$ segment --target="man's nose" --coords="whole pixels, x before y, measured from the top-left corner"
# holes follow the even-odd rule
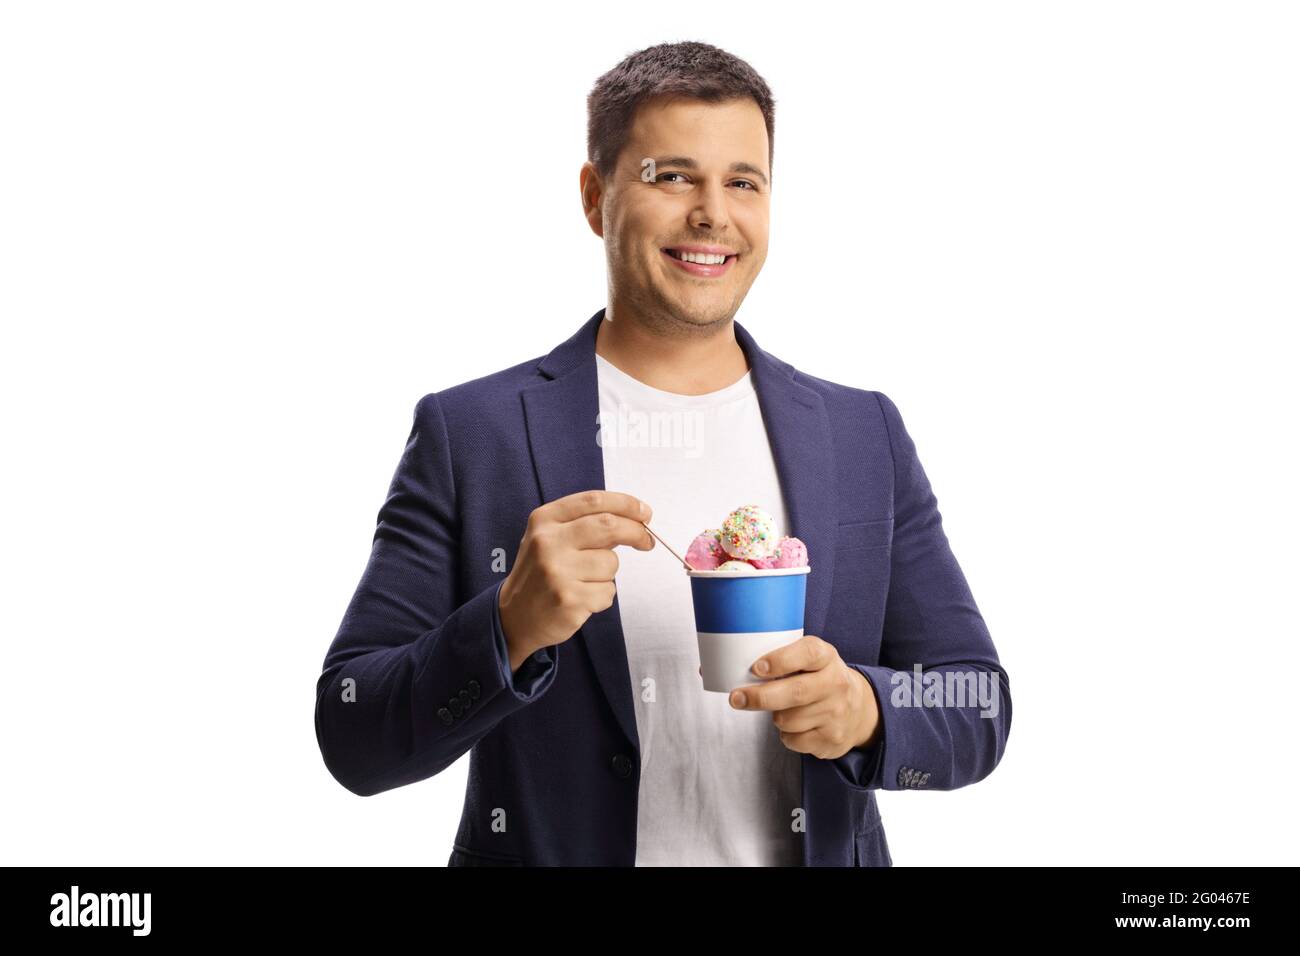
[[[691,212],[690,221],[693,228],[720,230],[728,224],[725,202],[724,187],[717,184],[703,183],[698,194],[699,202]]]

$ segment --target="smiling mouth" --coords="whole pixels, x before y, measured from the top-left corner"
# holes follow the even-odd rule
[[[729,271],[739,254],[689,254],[690,258],[684,258],[685,254],[673,248],[664,248],[660,251],[675,267],[692,276],[700,278],[714,278],[724,275]]]
[[[661,250],[677,261],[688,262],[703,265],[721,265],[729,263],[737,258],[739,254],[733,253],[725,255],[717,254],[684,253],[672,247],[666,247]]]

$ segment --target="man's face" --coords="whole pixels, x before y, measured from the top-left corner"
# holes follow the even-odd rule
[[[749,98],[716,103],[687,99],[660,98],[646,103],[638,112],[611,179],[600,183],[590,163],[584,165],[581,181],[588,218],[594,231],[605,238],[611,301],[625,302],[649,322],[701,332],[733,318],[766,260],[771,194],[767,131],[759,106]],[[696,259],[710,249],[727,257],[720,265],[713,259],[692,263],[680,257],[696,246]]]

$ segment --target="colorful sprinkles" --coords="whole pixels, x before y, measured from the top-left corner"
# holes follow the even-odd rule
[[[743,505],[728,515],[721,528],[708,529],[696,536],[686,551],[685,561],[693,570],[717,570],[740,571],[749,568],[768,569],[802,567],[809,565],[806,545],[798,538],[777,536],[775,521],[771,515],[755,505]]]
[[[721,528],[721,543],[726,552],[733,557],[745,560],[765,558],[771,556],[778,546],[779,539],[776,532],[775,520],[771,515],[756,505],[746,504],[734,510],[724,521]]]

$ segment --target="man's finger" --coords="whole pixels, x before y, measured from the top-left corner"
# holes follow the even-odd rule
[[[818,670],[828,665],[834,659],[833,646],[815,635],[805,635],[792,642],[767,653],[756,659],[750,670],[758,679],[778,678],[802,671]]]
[[[634,547],[640,550],[651,550],[654,545],[654,538],[641,522],[624,516],[607,512],[601,512],[581,516],[563,525],[565,539],[570,546],[579,549],[610,549],[620,544]]]
[[[620,492],[598,489],[592,489],[560,498],[543,506],[548,517],[561,522],[572,521],[585,515],[606,512],[622,516],[635,521],[649,521],[653,514],[649,505],[634,496]]]
[[[620,565],[618,556],[614,551],[606,549],[581,549],[576,552],[572,570],[578,580],[592,582],[606,582],[614,580]]]
[[[781,710],[815,703],[827,694],[825,675],[820,670],[808,673],[801,673],[758,684],[744,685],[733,690],[729,698],[732,707],[741,710]]]
[[[822,698],[807,705],[803,705],[772,712],[772,719],[778,730],[787,734],[801,733],[821,727],[829,723],[833,713],[828,704],[828,698]]]

